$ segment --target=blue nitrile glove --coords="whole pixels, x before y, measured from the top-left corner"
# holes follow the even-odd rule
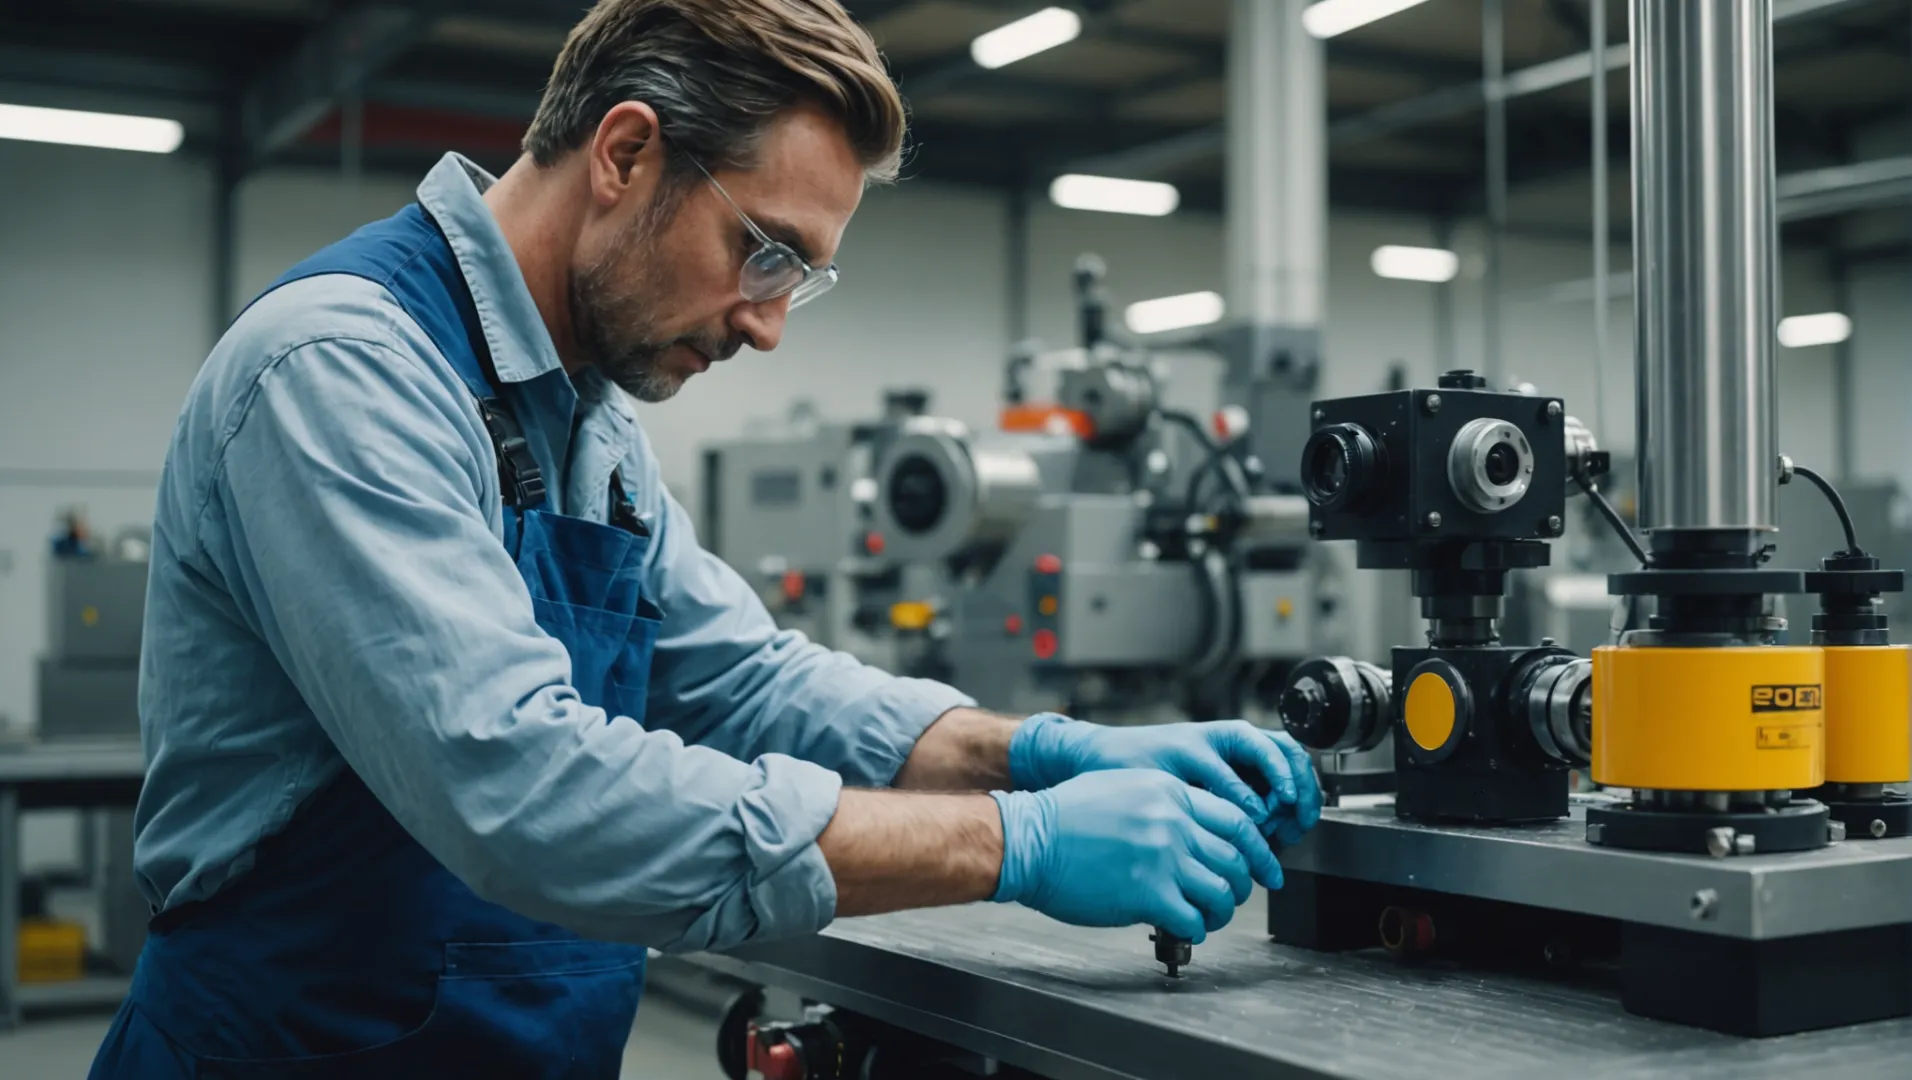
[[[1110,770],[1088,773],[1039,792],[991,792],[999,806],[1004,836],[1004,854],[995,901],[1019,903],[1069,924],[1104,927],[1149,924],[1196,943],[1227,924],[1256,882],[1279,889],[1283,877],[1275,856],[1248,816],[1232,804],[1156,770]]]
[[[1287,733],[1265,731],[1243,721],[1112,727],[1078,721],[1045,712],[1028,718],[1014,733],[1009,750],[1010,780],[1019,790],[1040,790],[1089,772],[1112,769],[1143,768],[1161,770],[1234,803],[1268,834],[1291,845],[1318,821],[1323,799],[1308,753]]]

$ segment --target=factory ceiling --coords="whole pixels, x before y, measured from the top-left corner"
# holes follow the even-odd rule
[[[346,155],[370,168],[416,169],[447,145],[494,165],[508,161],[565,32],[588,5],[580,0],[386,0],[368,4],[289,0],[0,0],[0,98],[52,104],[61,93],[176,102],[188,124],[188,150],[220,159],[234,176],[272,161],[335,165]],[[1077,168],[1172,180],[1196,208],[1220,206],[1228,0],[1080,0],[1083,31],[1077,40],[1003,68],[985,71],[968,54],[974,36],[1045,6],[1042,0],[851,0],[848,6],[873,31],[910,103],[914,120],[909,177],[1037,191],[1056,174]],[[1479,213],[1485,185],[1484,0],[1430,1],[1326,41],[1331,200],[1343,207],[1453,216]],[[1879,129],[1904,128],[1912,85],[1912,14],[1900,0],[1775,0],[1776,134],[1781,175],[1900,153],[1903,139],[1879,141]],[[1511,220],[1533,226],[1584,227],[1591,156],[1589,0],[1501,0]],[[1614,59],[1607,80],[1616,228],[1626,227],[1626,0],[1605,0]]]

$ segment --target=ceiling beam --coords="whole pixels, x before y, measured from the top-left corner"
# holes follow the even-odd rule
[[[0,81],[23,84],[144,94],[181,100],[216,101],[226,86],[219,72],[188,64],[35,46],[0,44]]]
[[[413,0],[409,3],[373,3],[346,8],[332,15],[288,56],[244,89],[239,108],[241,167],[251,170],[300,139],[343,99],[356,95],[376,73],[424,37],[443,10],[452,6],[445,0]]]
[[[1396,102],[1335,123],[1330,130],[1330,145],[1345,145],[1374,139],[1426,123],[1468,116],[1484,107],[1492,88],[1483,80]],[[1593,53],[1583,52],[1509,73],[1502,80],[1498,90],[1502,100],[1531,95],[1591,78],[1594,64]],[[1771,14],[1775,26],[1823,17],[1880,0],[1775,0]],[[1608,71],[1625,69],[1630,61],[1628,44],[1610,45],[1603,60]]]

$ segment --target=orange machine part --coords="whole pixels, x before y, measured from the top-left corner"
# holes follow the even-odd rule
[[[1095,432],[1094,422],[1087,413],[1054,405],[1025,405],[1004,406],[998,418],[1001,431],[1021,433],[1071,433],[1082,439],[1094,438]]]

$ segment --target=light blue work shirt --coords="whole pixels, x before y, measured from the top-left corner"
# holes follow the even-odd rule
[[[895,677],[776,627],[750,585],[698,543],[686,511],[671,497],[629,402],[592,368],[567,377],[504,237],[481,196],[494,180],[462,157],[447,154],[418,188],[418,198],[445,231],[473,297],[498,375],[550,486],[551,511],[605,521],[614,466],[655,538],[645,566],[647,593],[663,610],[643,725],[611,722],[572,689],[567,651],[538,627],[526,586],[502,544],[502,509],[494,450],[470,393],[425,333],[376,283],[342,274],[303,279],[270,292],[232,324],[194,382],[173,437],[158,494],[140,686],[141,725],[150,770],[137,812],[136,873],[147,899],[160,910],[205,898],[247,872],[255,845],[284,827],[306,798],[349,765],[418,843],[484,898],[597,939],[692,951],[816,931],[835,915],[835,882],[815,842],[834,814],[842,785],[886,786],[934,719],[971,699],[940,683]]]

